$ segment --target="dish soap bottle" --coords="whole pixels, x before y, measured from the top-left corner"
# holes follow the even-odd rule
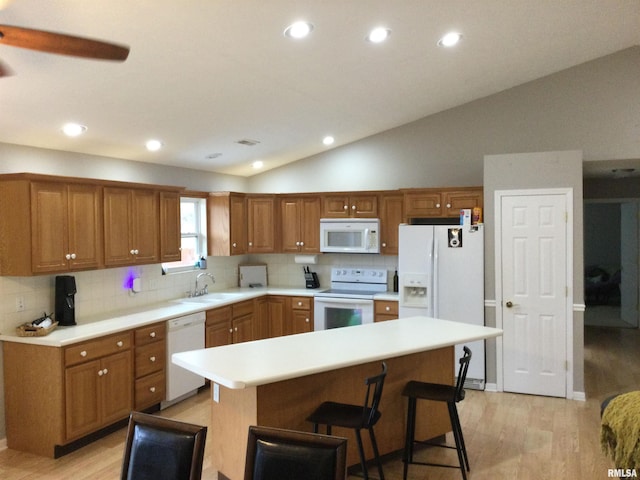
[[[396,270],[393,277],[393,292],[398,292],[399,290],[399,281],[398,274],[397,270]]]

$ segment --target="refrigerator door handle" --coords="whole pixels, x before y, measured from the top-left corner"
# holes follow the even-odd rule
[[[439,268],[439,246],[437,232],[434,231],[432,249],[432,265],[431,288],[431,300],[433,315],[434,318],[439,318],[439,307],[438,302],[439,294],[438,290]]]

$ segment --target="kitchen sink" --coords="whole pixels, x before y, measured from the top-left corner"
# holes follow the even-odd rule
[[[227,301],[231,301],[243,297],[244,293],[219,292],[215,292],[196,297],[190,297],[179,299],[178,302],[183,303],[195,303],[202,304],[215,303]]]

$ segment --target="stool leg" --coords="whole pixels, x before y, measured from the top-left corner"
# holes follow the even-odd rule
[[[319,428],[319,424],[318,423],[314,423],[313,431],[314,433],[318,433]]]
[[[451,424],[455,442],[458,459],[459,461],[460,469],[462,473],[463,480],[467,480],[466,473],[465,465],[465,461],[463,457],[462,448],[460,440],[460,435],[459,424],[457,420],[456,409],[455,403],[451,402],[447,402]]]
[[[467,453],[462,430],[460,421],[456,405],[454,403],[454,412],[457,426],[461,445],[467,471],[470,471],[470,467]]]
[[[361,466],[363,474],[363,478],[367,480],[369,479],[363,447],[360,429],[355,429],[357,444],[360,458]]]
[[[372,446],[375,458],[377,463],[379,475],[380,480],[385,480],[383,471],[382,464],[380,457],[373,427],[372,426],[369,430]]]
[[[403,460],[404,464],[403,475],[403,480],[407,480],[408,469],[408,465],[413,462],[413,453],[415,433],[416,409],[416,399],[408,396],[408,403],[406,433]]]

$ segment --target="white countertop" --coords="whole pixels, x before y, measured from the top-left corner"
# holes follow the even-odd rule
[[[263,288],[238,288],[226,290],[223,292],[239,294],[232,298],[209,302],[205,302],[205,297],[197,297],[193,299],[183,298],[164,302],[119,313],[113,313],[87,319],[78,319],[79,324],[75,326],[59,327],[45,337],[19,337],[14,332],[0,334],[0,341],[7,341],[57,347],[63,347],[75,343],[127,330],[178,317],[227,305],[266,295],[311,296],[322,289],[312,289],[281,287],[265,287]],[[222,292],[211,292],[212,296]]]
[[[476,340],[501,336],[503,330],[419,316],[370,324],[306,333],[174,354],[171,360],[176,364],[225,387],[235,389],[257,386],[374,361],[470,342]]]

